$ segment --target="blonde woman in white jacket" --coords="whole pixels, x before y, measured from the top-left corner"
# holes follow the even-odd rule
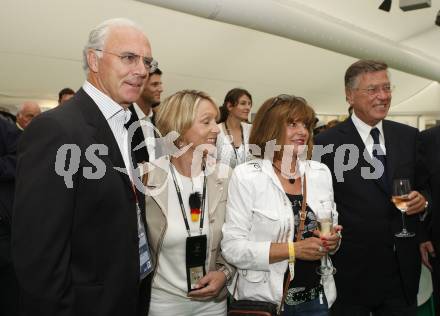
[[[328,315],[328,310],[336,297],[336,291],[332,275],[320,277],[316,272],[324,255],[336,251],[340,241],[341,226],[337,225],[337,215],[336,208],[332,206],[333,230],[329,237],[320,237],[317,233],[317,220],[316,213],[324,201],[334,205],[331,173],[326,166],[317,162],[306,160],[304,156],[310,156],[312,148],[311,132],[315,117],[314,111],[302,98],[286,95],[281,95],[265,102],[256,114],[250,137],[250,143],[258,145],[261,150],[258,158],[236,167],[229,184],[226,219],[223,229],[222,252],[225,259],[237,267],[238,273],[229,289],[236,299],[253,300],[271,302],[281,307],[284,315],[294,316],[305,315],[315,316]],[[303,192],[307,188],[304,227],[301,236],[296,241],[296,235],[299,228],[299,215],[302,204]],[[283,302],[283,281],[288,270],[290,273],[290,282]]]

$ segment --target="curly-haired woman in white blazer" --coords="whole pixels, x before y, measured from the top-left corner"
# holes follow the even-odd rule
[[[226,221],[223,227],[222,252],[225,259],[238,268],[238,274],[230,288],[235,298],[271,302],[283,308],[283,315],[328,315],[328,307],[335,301],[336,291],[332,275],[320,277],[316,272],[325,253],[334,252],[339,244],[341,227],[337,225],[337,213],[333,203],[333,194],[331,174],[326,166],[318,162],[307,160],[304,156],[310,156],[312,148],[312,131],[315,115],[313,110],[303,98],[286,95],[280,95],[265,102],[256,114],[250,137],[250,143],[259,146],[261,153],[253,151],[258,158],[236,167],[230,180],[226,213]],[[317,233],[317,214],[323,202],[330,203],[334,229],[329,237],[320,237]],[[307,203],[303,210],[305,217],[304,223],[300,225],[300,212],[305,191]],[[283,281],[289,270],[290,281],[283,301]],[[297,233],[300,226],[304,226],[299,235]]]

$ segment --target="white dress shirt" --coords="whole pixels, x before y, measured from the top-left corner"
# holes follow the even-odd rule
[[[243,140],[239,148],[235,148],[232,137],[228,133],[225,127],[225,123],[219,123],[218,125],[220,132],[217,137],[216,145],[217,147],[217,159],[218,161],[228,165],[232,168],[250,159],[249,140],[250,133],[252,125],[244,122],[241,123],[243,135]]]
[[[131,112],[127,109],[124,108],[87,81],[85,81],[82,88],[93,100],[95,102],[107,121],[111,129],[122,155],[126,170],[129,170],[128,174],[132,182],[133,180],[133,170],[131,161],[129,156],[128,137],[128,132],[124,125],[128,122],[131,116]]]
[[[384,134],[383,132],[382,121],[375,125],[376,126],[371,126],[367,124],[357,117],[353,111],[351,118],[365,146],[370,156],[373,157],[372,153],[373,149],[374,142],[373,138],[370,133],[373,128],[377,128],[380,132],[379,137],[380,146],[384,154],[386,155],[386,151]]]
[[[153,112],[150,108],[150,111],[149,115],[145,115],[145,114],[139,106],[135,102],[133,105],[139,120],[142,130],[147,148],[148,154],[149,156],[149,160],[152,161],[156,159],[155,145],[156,145],[154,132],[152,120],[153,114]]]

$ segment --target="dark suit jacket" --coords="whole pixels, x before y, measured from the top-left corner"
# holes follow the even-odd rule
[[[388,295],[387,291],[399,291],[399,288],[390,284],[391,276],[400,274],[404,292],[408,301],[414,304],[418,290],[419,279],[421,266],[418,248],[418,238],[395,238],[394,234],[402,229],[401,212],[392,205],[390,194],[385,191],[378,180],[372,179],[363,179],[360,168],[365,167],[374,170],[363,155],[365,146],[350,117],[335,127],[325,132],[319,134],[316,138],[316,145],[323,145],[334,144],[334,148],[331,154],[324,155],[321,160],[332,170],[335,200],[339,214],[339,222],[343,227],[343,237],[341,247],[334,257],[334,261],[337,271],[335,278],[338,296],[338,300],[350,304],[363,305],[378,304]],[[391,193],[392,178],[409,178],[413,186],[415,181],[416,156],[419,133],[417,129],[395,122],[383,120],[383,129],[385,139],[388,189]],[[359,150],[359,161],[354,168],[344,173],[344,182],[338,182],[335,176],[335,150],[343,144],[354,144]],[[407,229],[411,231],[418,231],[420,226],[419,217],[415,216],[406,216]]]
[[[5,119],[0,118],[0,219],[0,225],[10,225],[10,221],[12,213],[12,206],[14,194],[16,162],[16,155],[17,143],[22,131]]]
[[[432,241],[439,257],[440,254],[440,126],[439,126],[421,132],[423,164],[421,167],[421,173],[423,177],[423,182],[429,187],[432,199],[429,208],[430,218],[428,226],[427,224],[428,236]]]
[[[146,293],[139,293],[139,259],[137,217],[134,195],[129,177],[113,168],[124,167],[124,162],[113,134],[103,115],[91,98],[81,88],[70,101],[35,118],[22,135],[18,151],[17,177],[12,236],[12,254],[22,292],[20,305],[21,315],[44,316],[96,316],[145,315]],[[64,165],[64,156],[59,153],[58,161],[65,170],[79,168],[73,177],[73,188],[67,188],[60,166],[55,172],[57,152],[64,144],[75,144],[82,153],[70,152]],[[92,144],[104,144],[109,153],[92,151],[86,159],[86,151]],[[100,173],[105,166],[105,172],[93,179],[87,179],[83,172]],[[90,154],[96,155],[100,162],[90,162]]]

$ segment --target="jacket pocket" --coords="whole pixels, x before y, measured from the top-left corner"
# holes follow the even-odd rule
[[[277,211],[275,210],[262,209],[252,208],[253,216],[256,220],[263,221],[275,221],[279,220],[279,215]]]
[[[240,277],[244,278],[247,281],[251,283],[259,283],[267,280],[267,278],[268,272],[264,271],[248,270],[239,270]]]
[[[280,230],[280,220],[278,212],[275,210],[261,209],[257,209],[253,208],[252,211],[251,232],[250,233],[249,239],[255,241],[269,241],[276,240],[276,237]]]

